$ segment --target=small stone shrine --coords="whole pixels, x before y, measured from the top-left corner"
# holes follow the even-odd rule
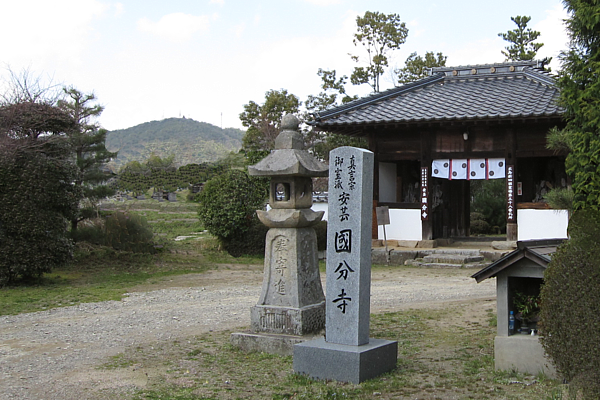
[[[330,379],[347,382],[358,383],[370,379],[395,368],[397,359],[397,342],[369,338],[370,312],[372,202],[374,155],[371,151],[350,147],[341,147],[330,152],[327,257],[326,337],[294,345],[294,371],[319,379]]]
[[[316,235],[313,226],[322,220],[324,212],[311,211],[312,199],[312,177],[323,177],[328,175],[328,167],[304,150],[303,140],[298,131],[299,121],[292,115],[285,115],[281,123],[282,131],[276,139],[274,151],[257,164],[249,167],[249,175],[271,177],[269,204],[272,208],[268,211],[257,210],[260,221],[270,228],[266,236],[263,286],[258,304],[251,309],[251,333],[233,333],[231,339],[233,344],[247,351],[258,351],[286,355],[292,355],[294,344],[313,338],[325,328],[325,301],[319,273]]]

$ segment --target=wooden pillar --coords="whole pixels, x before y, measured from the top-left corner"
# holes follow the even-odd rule
[[[378,206],[379,192],[379,161],[378,148],[375,133],[371,131],[367,134],[368,144],[369,150],[374,153],[373,183],[373,208],[372,231],[372,239],[378,239],[378,228],[376,214],[376,207]]]
[[[518,241],[518,235],[517,204],[515,195],[516,185],[517,159],[516,154],[517,146],[516,133],[513,128],[506,131],[506,146],[505,157],[507,169],[507,176],[506,180],[507,184],[506,196],[507,212],[507,241]],[[512,177],[509,177],[509,172],[512,173]]]
[[[431,154],[432,150],[432,141],[430,132],[423,132],[421,135],[421,172],[426,176],[422,176],[421,189],[423,191],[423,186],[425,182],[430,186],[431,178],[431,164],[432,158]],[[426,203],[422,201],[421,207],[422,240],[433,240],[433,218],[431,206],[431,197],[429,194],[426,198]],[[427,191],[429,192],[429,187],[426,187]]]

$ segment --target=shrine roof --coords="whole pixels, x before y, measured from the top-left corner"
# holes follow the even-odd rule
[[[400,124],[415,124],[437,122],[447,122],[485,120],[511,120],[537,118],[560,118],[563,111],[557,104],[559,91],[552,76],[543,70],[537,61],[518,62],[455,67],[433,68],[430,76],[392,89],[353,101],[344,105],[314,114],[314,121],[310,124],[321,130],[333,131],[364,128],[375,125]]]
[[[543,240],[537,240],[521,241],[517,242],[517,249],[474,274],[472,276],[478,283],[488,278],[495,277],[498,273],[511,266],[521,259],[526,258],[534,262],[543,268],[546,268],[552,256],[556,251],[559,245],[563,243],[566,239],[547,239]]]

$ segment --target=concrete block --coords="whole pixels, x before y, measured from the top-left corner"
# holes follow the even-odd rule
[[[230,339],[231,344],[247,352],[263,352],[271,354],[275,354],[285,356],[289,356],[293,355],[294,345],[308,341],[315,340],[323,335],[306,335],[302,336],[260,333],[248,332],[239,332],[237,333],[232,333]]]
[[[395,265],[404,265],[407,260],[411,260],[415,259],[417,255],[417,251],[396,250],[392,250],[390,254],[390,264]]]
[[[420,241],[419,241],[416,247],[419,248],[436,248],[438,245],[436,240],[422,240]]]
[[[397,246],[399,247],[412,248],[416,248],[419,242],[420,241],[412,240],[398,240],[397,242]]]
[[[555,369],[546,357],[538,336],[522,335],[513,335],[509,336],[496,336],[494,344],[495,368],[498,370],[516,370],[520,372],[535,375],[541,372],[551,378],[557,378],[557,374]]]
[[[293,368],[296,373],[305,374],[312,378],[319,379],[327,379],[358,384],[366,380],[374,378],[395,368],[397,360],[397,342],[380,339],[370,339],[369,343],[360,346],[344,345],[327,342],[323,339],[318,339],[302,343],[294,346]]]
[[[492,243],[492,247],[497,250],[513,250],[517,248],[517,246],[516,241],[493,241]]]

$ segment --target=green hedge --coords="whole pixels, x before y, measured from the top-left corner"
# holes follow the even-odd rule
[[[588,399],[600,399],[600,237],[600,211],[581,211],[575,212],[570,221],[569,226],[570,240],[561,245],[553,257],[545,273],[545,283],[541,292],[541,338],[544,349],[552,359],[559,373],[570,383],[572,388]]]

